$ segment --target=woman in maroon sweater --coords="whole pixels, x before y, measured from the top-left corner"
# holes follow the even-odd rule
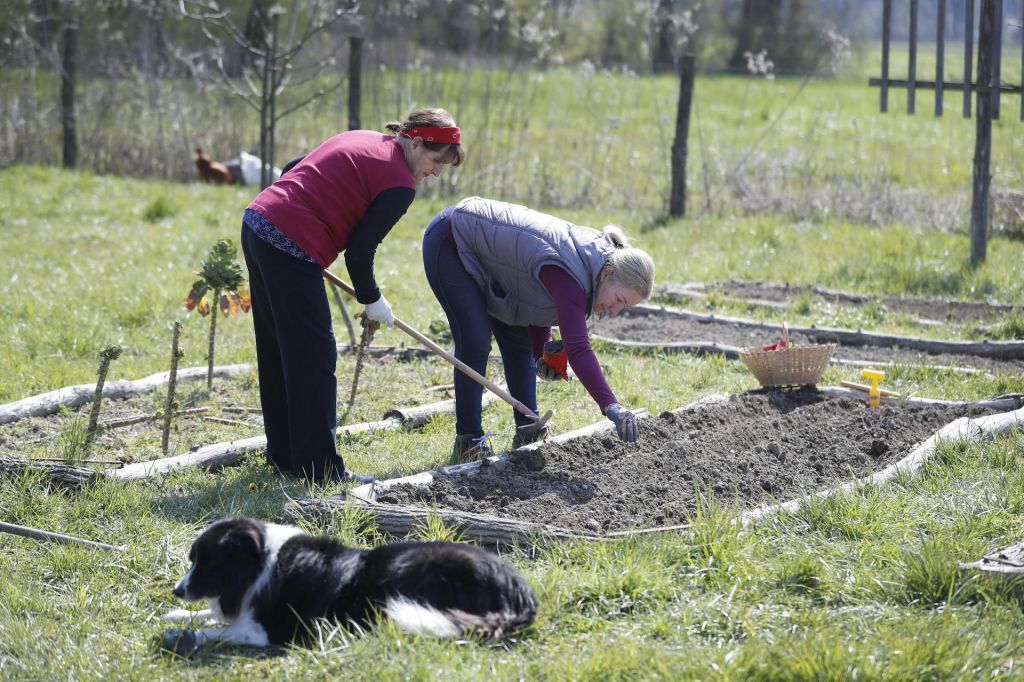
[[[438,176],[445,164],[459,165],[464,157],[459,130],[450,114],[442,109],[423,109],[411,113],[406,121],[387,123],[388,134],[359,130],[333,136],[308,154],[253,200],[245,212],[241,240],[250,278],[261,401],[267,440],[267,461],[283,473],[313,480],[369,482],[373,478],[349,472],[337,450],[336,345],[322,272],[343,252],[353,288],[369,319],[391,326],[395,320],[390,304],[378,288],[373,269],[375,250],[412,203],[417,183],[429,176]]]

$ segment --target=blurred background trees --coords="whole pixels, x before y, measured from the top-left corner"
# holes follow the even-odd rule
[[[366,50],[365,68],[401,68],[422,59],[458,61],[468,57],[503,65],[528,60],[541,67],[587,60],[603,68],[627,68],[640,73],[665,70],[683,45],[695,52],[706,69],[743,69],[742,52],[768,50],[779,69],[798,71],[808,68],[797,42],[824,27],[840,27],[844,34],[856,38],[875,30],[877,15],[853,0],[721,0],[701,2],[690,0],[381,0],[374,1],[332,0],[327,8],[361,15]],[[220,63],[229,74],[237,77],[252,60],[251,50],[237,44],[212,47],[208,28],[185,17],[202,4],[208,17],[215,13],[238,28],[249,44],[258,45],[264,40],[272,13],[280,13],[288,30],[301,32],[309,18],[305,3],[294,0],[226,0],[202,3],[173,0],[7,0],[0,8],[2,66],[57,67],[60,31],[70,20],[80,22],[80,71],[114,78],[135,74],[200,78]],[[337,53],[353,30],[351,23],[341,21],[334,31],[326,31],[309,60]]]
[[[768,109],[763,88],[750,87],[759,76],[830,78],[827,60],[843,45],[872,56],[880,30],[880,0],[320,0],[6,0],[0,3],[0,167],[16,163],[63,164],[94,172],[182,180],[195,178],[191,151],[199,145],[220,161],[247,151],[266,159],[287,159],[306,152],[331,134],[356,126],[375,129],[419,106],[448,107],[466,131],[472,162],[429,183],[424,192],[449,196],[471,192],[551,206],[586,206],[595,202],[630,207],[659,205],[667,172],[680,56],[694,54],[698,74],[709,85],[722,83],[731,74],[750,76],[722,86],[745,116],[766,128],[781,112]],[[697,173],[707,209],[726,183],[744,197],[755,195],[733,169],[761,164],[764,187],[800,185],[812,166],[804,149],[771,154],[751,146],[732,114],[712,109],[724,100],[703,99],[697,85],[694,126],[701,162]],[[869,181],[839,154],[822,162],[828,172],[857,184]],[[964,0],[946,0],[948,39],[961,39]],[[737,136],[720,144],[707,135],[712,120]],[[921,27],[934,26],[936,2],[921,2]],[[1005,0],[1008,22],[1019,17],[1024,0]],[[648,180],[630,189],[620,186],[624,170]],[[897,14],[906,14],[908,0],[894,0]],[[809,135],[832,129],[807,123]],[[898,22],[893,35],[899,41],[906,24]],[[1007,34],[1008,45],[1020,40],[1018,31]]]

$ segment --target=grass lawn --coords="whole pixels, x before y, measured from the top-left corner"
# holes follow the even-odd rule
[[[339,493],[277,479],[257,456],[220,473],[185,472],[134,484],[104,483],[75,494],[50,488],[36,475],[0,478],[0,520],[128,546],[125,552],[110,553],[0,536],[0,675],[6,679],[394,679],[590,679],[883,680],[1018,678],[1024,652],[1022,593],[958,573],[956,565],[1024,537],[1024,434],[1014,433],[989,443],[944,447],[920,475],[829,499],[747,530],[732,526],[730,499],[709,499],[686,532],[595,545],[584,543],[522,548],[507,555],[526,573],[542,602],[537,624],[514,641],[497,646],[416,638],[386,626],[356,640],[326,628],[314,648],[263,652],[216,647],[186,661],[158,652],[164,612],[181,606],[169,591],[185,569],[188,544],[206,521],[234,513],[281,521],[288,499]],[[100,348],[117,343],[125,352],[113,363],[109,380],[138,378],[168,369],[172,322],[183,322],[184,367],[205,365],[207,322],[182,305],[201,260],[219,237],[238,241],[241,213],[253,190],[125,179],[18,165],[0,172],[0,404],[68,385],[94,382]],[[658,283],[737,278],[809,284],[869,293],[1020,302],[1024,242],[994,238],[985,265],[971,269],[967,236],[896,223],[874,228],[841,220],[707,214],[667,223],[610,199],[598,186],[595,202],[553,212],[581,224],[622,223],[656,259]],[[621,402],[658,414],[708,395],[751,390],[757,383],[739,362],[675,355],[634,355],[598,346],[598,355]],[[377,274],[398,315],[422,331],[444,318],[424,279],[419,251],[421,230],[446,201],[427,197],[416,202],[379,251]],[[389,479],[445,463],[454,430],[451,418],[438,418],[420,431],[344,437],[339,445],[351,467]],[[428,388],[450,382],[451,369],[438,359],[367,363],[349,422],[375,420],[390,406],[437,399]],[[928,398],[977,399],[1024,390],[1020,374],[953,376],[910,366],[895,368],[886,382]],[[553,408],[558,431],[568,431],[601,418],[581,385],[540,386],[542,406]],[[257,403],[253,374],[181,388],[195,404]],[[251,320],[243,316],[218,322],[217,364],[255,362]],[[346,512],[307,527],[365,547],[384,541],[358,512]],[[880,331],[921,333],[909,320],[874,309],[868,318],[841,322]],[[206,429],[173,436],[176,452],[233,436],[212,422]],[[500,446],[512,437],[511,412],[499,404],[484,412]],[[964,181],[943,185],[938,162],[906,182],[941,195]],[[110,455],[153,457],[154,436],[124,441]],[[58,457],[58,439],[3,454]],[[835,326],[825,312],[800,308],[788,319]],[[339,400],[346,400],[354,361],[339,359]],[[855,368],[829,368],[824,383],[860,379]],[[397,330],[385,330],[374,342],[414,345]],[[419,537],[449,537],[451,531],[432,523]],[[881,152],[862,147],[864,174]],[[953,327],[932,333],[943,338],[961,337]],[[25,443],[32,441],[32,420],[25,420]],[[931,126],[960,126],[951,119]]]

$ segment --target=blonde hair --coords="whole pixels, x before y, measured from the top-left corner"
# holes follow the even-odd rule
[[[440,108],[423,108],[410,113],[405,122],[391,121],[385,124],[385,129],[397,138],[404,131],[419,127],[427,127],[440,128],[457,126],[453,117],[447,110]],[[465,158],[465,152],[460,144],[436,143],[423,141],[424,146],[434,152],[445,154],[439,159],[443,163],[449,163],[455,166],[459,166]]]
[[[605,264],[612,271],[608,278],[612,281],[617,281],[630,289],[640,293],[644,301],[651,296],[653,289],[655,267],[652,258],[643,250],[629,246],[629,240],[622,228],[615,225],[607,225],[603,231],[604,237],[615,247],[615,251],[611,254]]]

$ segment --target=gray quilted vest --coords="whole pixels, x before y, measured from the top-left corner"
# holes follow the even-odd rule
[[[588,298],[587,316],[592,309],[600,271],[615,247],[603,234],[591,228],[579,226],[523,206],[470,196],[447,210],[457,250],[462,263],[481,289],[490,315],[507,324],[519,326],[551,326],[557,322],[555,304],[539,279],[540,269],[546,265],[557,265],[570,274],[580,285]]]

